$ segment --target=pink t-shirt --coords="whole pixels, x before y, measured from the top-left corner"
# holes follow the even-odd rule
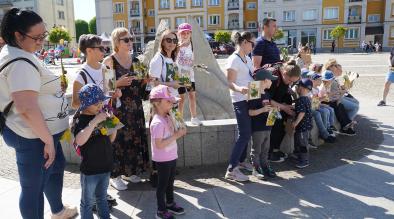
[[[158,162],[162,162],[171,161],[177,159],[178,155],[177,154],[177,142],[175,141],[173,142],[169,145],[162,149],[157,148],[155,145],[155,139],[162,138],[160,139],[165,139],[173,135],[174,134],[174,130],[172,122],[169,116],[163,117],[158,115],[154,115],[150,126],[151,142],[152,160]]]

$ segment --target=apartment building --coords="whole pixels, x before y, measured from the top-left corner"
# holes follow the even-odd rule
[[[62,27],[66,29],[70,34],[72,38],[72,42],[70,42],[70,46],[76,45],[75,23],[74,14],[74,4],[73,0],[12,0],[12,6],[24,9],[32,10],[39,14],[43,19],[47,26],[49,31],[52,27]]]

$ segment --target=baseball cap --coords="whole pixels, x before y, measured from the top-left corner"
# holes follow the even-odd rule
[[[322,80],[325,81],[329,81],[334,80],[334,75],[332,71],[328,70],[326,70],[322,75]]]
[[[261,68],[260,68],[256,70],[255,69],[254,76],[255,80],[258,81],[264,80],[266,79],[273,80],[277,80],[278,78],[277,76],[271,75],[273,74],[269,71],[265,69]]]
[[[192,26],[188,23],[183,23],[179,25],[178,28],[178,33],[180,33],[184,31],[192,31]]]
[[[311,80],[307,78],[305,78],[301,79],[298,83],[298,85],[305,88],[309,90],[312,90],[313,86],[313,84]]]
[[[315,73],[314,73],[310,75],[310,79],[313,80],[317,80],[323,77],[319,74]]]
[[[165,85],[158,85],[151,90],[149,98],[150,100],[155,99],[164,99],[169,100],[174,103],[175,103],[180,99],[171,95],[170,90],[169,92],[169,87]]]
[[[301,71],[301,78],[307,78],[308,76],[309,70],[306,68],[302,68]]]
[[[80,89],[79,93],[79,97],[81,105],[79,109],[79,110],[83,110],[90,106],[106,100],[111,98],[111,97],[104,94],[100,87],[94,84],[86,84]]]

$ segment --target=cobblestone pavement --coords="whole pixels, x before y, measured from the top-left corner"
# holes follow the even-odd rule
[[[329,169],[348,163],[348,160],[357,160],[368,154],[372,150],[378,147],[383,140],[382,130],[378,130],[378,124],[361,115],[359,119],[358,138],[353,138],[339,137],[338,143],[331,145],[323,145],[317,150],[312,152],[312,163],[319,164],[301,171],[294,169],[289,163],[275,164],[274,166],[279,172],[280,178],[287,179],[297,178],[303,175],[323,171]],[[387,71],[388,57],[388,53],[367,55],[359,54],[320,54],[313,57],[314,62],[318,62],[322,63],[330,57],[336,57],[343,66],[344,70],[348,70],[355,71],[360,73],[360,77],[352,91],[355,96],[372,102],[369,104],[376,104],[381,96],[382,85]],[[225,165],[216,165],[208,167],[200,168],[202,167],[180,169],[180,173],[177,179],[176,185],[180,188],[187,188],[190,181],[198,179],[204,181],[209,181],[204,185],[208,186],[227,182],[218,179],[224,176]],[[15,162],[15,152],[3,144],[0,148],[0,177],[18,181],[18,175]],[[67,165],[64,178],[64,186],[70,188],[79,188],[79,173],[77,165]],[[147,190],[151,189],[148,183],[143,183],[130,186],[130,190]],[[225,60],[221,59],[218,63],[223,67]],[[389,100],[389,104],[394,105],[393,99]],[[394,97],[392,93],[389,97]]]

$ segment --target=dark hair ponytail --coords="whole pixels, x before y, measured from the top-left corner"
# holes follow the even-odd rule
[[[19,47],[15,36],[15,32],[18,32],[22,34],[27,34],[30,30],[31,27],[44,21],[42,19],[38,14],[33,11],[27,10],[22,10],[18,8],[13,8],[6,12],[1,23],[1,36],[7,45],[15,47]]]
[[[287,76],[292,77],[300,77],[301,73],[301,70],[299,66],[297,65],[295,60],[294,59],[289,61],[284,64],[283,69],[286,73]]]
[[[231,36],[231,38],[232,42],[236,45],[241,45],[241,43],[245,40],[251,41],[254,37],[252,33],[251,32],[247,32],[247,31],[241,33],[236,31],[234,31]]]

